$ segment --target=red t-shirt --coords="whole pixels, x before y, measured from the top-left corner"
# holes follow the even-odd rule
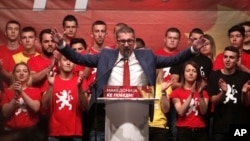
[[[250,60],[249,62],[250,58],[250,53],[249,53],[242,51],[241,58],[241,62],[243,65],[249,69],[250,69]]]
[[[224,55],[225,54],[221,53],[219,54],[218,54],[214,62],[213,63],[213,70],[217,70],[225,68],[224,67],[223,59]],[[242,51],[241,56],[241,64],[242,64],[249,69],[250,69],[250,63],[249,58],[250,60],[250,54],[246,53],[247,52]]]
[[[225,54],[221,53],[219,54],[218,54],[213,63],[213,70],[219,70],[223,68],[224,68],[224,66],[223,59],[224,55]]]
[[[0,60],[1,60],[3,64],[2,65],[3,69],[9,73],[11,73],[15,65],[15,63],[13,59],[9,54],[10,53],[0,53]],[[3,82],[3,86],[4,88],[8,88],[9,87],[7,83]]]
[[[7,53],[11,55],[11,56],[19,52],[22,52],[23,50],[23,46],[19,44],[18,48],[14,50],[12,50],[8,49],[7,45],[0,46],[1,51]]]
[[[53,87],[52,100],[50,108],[50,112],[49,131],[49,136],[82,136],[82,110],[79,104],[78,100],[77,81],[78,77],[75,75],[69,80],[63,80],[57,75],[55,78],[54,86]]]
[[[39,56],[34,56],[29,59],[27,63],[31,71],[38,72],[46,68],[50,65],[51,61],[51,59],[43,57],[42,55],[37,55]]]
[[[199,109],[199,105],[198,92],[195,92],[193,97],[190,103],[189,108],[185,114],[184,116],[178,116],[177,123],[176,121],[176,126],[181,127],[197,128],[201,128],[206,126],[205,123],[203,115],[201,115]],[[172,98],[177,98],[180,100],[181,104],[183,104],[190,94],[191,92],[190,90],[186,90],[182,88],[178,88],[173,91],[172,92],[170,96]],[[209,98],[207,91],[203,91],[203,94],[204,98]]]
[[[155,52],[156,55],[167,56],[173,56],[179,53],[180,51],[177,49],[170,53],[171,52],[167,52],[163,49],[165,48],[162,48],[156,51]]]
[[[176,49],[176,50],[170,53],[171,52],[167,52],[163,49],[165,48],[162,48],[158,50],[154,53],[157,55],[164,56],[173,56],[179,53],[180,51]],[[163,76],[165,81],[167,81],[171,80],[171,76],[170,69],[172,67],[166,67],[164,68],[163,69]]]
[[[51,62],[51,59],[43,57],[42,55],[37,55],[39,56],[34,56],[29,59],[27,63],[31,71],[37,73],[41,71],[49,66]],[[45,81],[47,77],[46,75],[46,78],[45,78],[41,81],[40,82],[35,84],[34,86],[43,89]]]
[[[5,122],[5,126],[6,126],[12,129],[18,129],[31,127],[35,125],[38,122],[39,118],[39,113],[37,112],[32,111],[25,103],[22,97],[20,96],[19,95],[17,102],[22,106],[17,107],[13,113],[13,115]],[[31,99],[41,101],[41,93],[40,89],[37,88],[27,87],[24,91]],[[4,94],[3,92],[1,104],[2,105],[9,103],[13,98],[15,94],[15,91],[11,89],[5,89]]]
[[[1,46],[0,48],[2,53],[0,53],[0,60],[1,58],[3,63],[3,67],[7,72],[11,72],[15,65],[15,63],[12,57],[12,54],[16,52],[20,47],[17,49],[12,51],[6,48],[8,47],[5,46]]]
[[[89,77],[83,81],[84,88],[83,86],[84,89],[88,89],[91,84],[95,81],[96,73],[97,69],[95,68],[91,68],[91,71]],[[92,48],[94,47],[90,47],[89,53],[92,54],[97,54],[100,52],[97,52],[97,51]]]

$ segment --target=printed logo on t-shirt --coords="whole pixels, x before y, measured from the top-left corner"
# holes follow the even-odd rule
[[[198,99],[199,98],[192,98],[190,104],[189,103],[189,108],[186,114],[187,117],[190,113],[191,115],[191,112],[194,112],[194,115],[197,116],[198,115],[198,111],[196,107],[198,107],[199,104]],[[185,100],[187,99],[183,99],[183,102],[187,101]]]
[[[97,70],[97,68],[93,68],[92,72],[91,73],[92,75],[96,74]],[[95,79],[95,78],[96,77],[92,78]]]
[[[15,115],[19,115],[21,112],[25,112],[27,115],[27,109],[24,101],[23,98],[19,98],[16,102],[18,107],[17,112],[16,110]]]
[[[222,102],[225,104],[229,102],[231,100],[234,102],[232,103],[237,103],[237,98],[233,96],[237,93],[238,93],[236,89],[235,90],[235,86],[234,83],[231,87],[228,83],[227,85],[227,91],[225,95],[226,96],[224,101]]]
[[[163,69],[163,77],[165,81],[167,81],[171,79],[171,75],[170,70],[171,67],[166,67],[164,68]]]
[[[202,66],[200,66],[200,70],[201,76],[204,76],[205,78],[205,74],[204,67]]]
[[[70,101],[74,98],[70,95],[71,91],[69,90],[70,91],[62,90],[59,95],[59,93],[56,93],[56,95],[58,99],[57,98],[56,103],[60,103],[59,111],[60,110],[62,110],[66,105],[70,111],[71,109],[72,111],[72,104],[70,104]]]

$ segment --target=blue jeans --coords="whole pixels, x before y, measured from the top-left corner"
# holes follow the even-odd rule
[[[105,141],[105,133],[104,132],[96,131],[98,132],[94,131],[91,131],[90,134],[90,141]]]
[[[64,137],[50,137],[49,136],[48,141],[82,141],[82,137],[68,137],[62,136]]]

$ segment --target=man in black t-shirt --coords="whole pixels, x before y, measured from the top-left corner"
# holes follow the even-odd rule
[[[230,124],[242,125],[243,124],[250,124],[250,115],[247,107],[243,104],[242,99],[242,89],[243,85],[247,83],[250,79],[250,75],[248,73],[241,71],[237,69],[237,63],[239,60],[240,54],[238,49],[232,46],[225,47],[223,60],[224,64],[224,68],[220,70],[212,71],[209,77],[208,82],[207,89],[211,97],[211,101],[214,106],[214,114],[213,133],[214,141],[225,141],[230,140]]]

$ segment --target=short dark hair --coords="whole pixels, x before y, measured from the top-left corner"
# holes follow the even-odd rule
[[[141,38],[136,38],[136,43],[137,41],[136,47],[136,49],[143,48],[145,47],[145,43],[143,39]],[[139,45],[138,47],[137,45],[138,43]]]
[[[121,27],[129,26],[125,23],[120,22],[115,25],[113,33],[115,34],[116,31],[116,27],[123,28]]]
[[[73,38],[72,40],[71,38],[70,45],[70,46],[74,45],[72,44],[81,43],[86,51],[87,48],[87,45],[84,39],[82,38]]]
[[[203,36],[204,32],[203,33],[202,29],[198,28],[194,28],[190,31],[189,35],[189,39],[193,33],[202,34]]]
[[[185,79],[184,75],[186,66],[190,64],[191,65],[196,69],[197,75],[196,81],[197,81],[196,85],[196,89],[198,89],[198,87],[200,84],[202,80],[201,71],[200,70],[200,66],[195,62],[191,60],[187,61],[186,61],[182,67],[181,78],[180,76],[181,80],[182,88],[184,85]]]
[[[245,21],[238,24],[241,26],[249,26],[250,28],[250,21]]]
[[[18,21],[14,20],[11,20],[7,22],[5,28],[6,32],[7,31],[8,25],[11,24],[17,24],[21,30],[21,25]]]
[[[243,26],[239,25],[235,25],[231,27],[228,31],[228,35],[229,37],[231,33],[236,31],[240,32],[240,33],[244,38],[245,36],[245,30]]]
[[[65,24],[65,22],[68,21],[75,21],[77,26],[78,26],[78,23],[77,18],[73,15],[66,15],[63,20],[63,24],[62,22],[64,28]]]
[[[22,28],[21,33],[26,32],[34,32],[36,38],[36,32],[35,28],[30,26],[25,26],[27,27]]]
[[[224,49],[224,53],[226,51],[231,51],[236,53],[238,58],[240,57],[240,53],[239,49],[233,46],[228,46]]]
[[[132,33],[133,35],[133,37],[135,37],[135,33],[133,28],[128,26],[126,26],[121,28],[116,32],[116,36],[117,38],[119,34],[122,33]]]
[[[181,34],[179,29],[175,27],[171,27],[167,29],[165,33],[165,38],[167,36],[168,32],[175,32],[179,34],[179,39],[181,36]]]
[[[51,34],[51,30],[52,32],[51,28],[46,28],[48,29],[44,29],[40,32],[39,37],[40,42],[42,42],[42,41],[43,36],[42,38],[43,34],[48,33],[46,34]]]
[[[105,25],[106,28],[107,24],[103,21],[102,20],[98,20],[96,21],[92,24],[92,32],[95,25]]]

